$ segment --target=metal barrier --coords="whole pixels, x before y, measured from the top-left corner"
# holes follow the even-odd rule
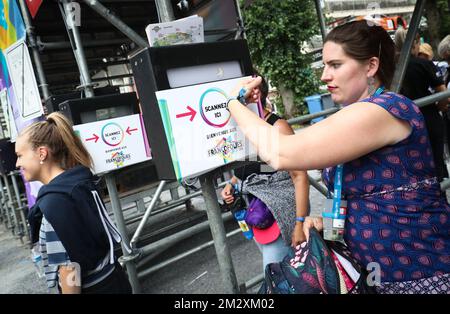
[[[12,235],[16,238],[20,240],[23,245],[25,243],[23,238],[25,237],[27,244],[30,244],[29,227],[24,213],[27,211],[27,206],[24,206],[25,197],[20,194],[17,176],[21,174],[17,171],[13,171],[6,175],[2,175],[0,179],[0,199],[1,208],[0,213],[1,219],[4,223],[7,229],[11,230]],[[11,177],[12,187],[10,182],[9,177]]]

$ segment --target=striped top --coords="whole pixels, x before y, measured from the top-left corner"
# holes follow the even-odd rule
[[[62,243],[51,225],[44,216],[42,219],[39,238],[40,250],[44,268],[47,285],[50,288],[55,288],[58,281],[58,270],[59,266],[66,266],[71,265],[76,267],[76,263],[72,263]],[[88,288],[100,282],[113,272],[115,267],[114,264],[110,264],[110,251],[97,265],[95,269],[87,271],[81,271],[82,279],[81,278],[82,288]]]

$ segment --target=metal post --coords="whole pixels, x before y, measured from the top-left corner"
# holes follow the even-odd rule
[[[236,276],[233,265],[230,251],[226,239],[226,235],[221,213],[217,199],[216,191],[213,183],[214,179],[212,173],[208,173],[200,177],[200,181],[204,198],[205,200],[207,214],[214,243],[217,258],[222,279],[226,293],[238,293],[239,290]]]
[[[168,22],[174,20],[174,16],[171,1],[169,0],[155,0],[156,7],[158,15],[159,21],[162,22]]]
[[[135,248],[137,242],[144,227],[147,222],[147,221],[150,216],[153,209],[156,205],[166,183],[166,181],[162,180],[159,185],[147,209],[142,220],[141,221],[130,243],[131,248]]]
[[[321,0],[315,0],[315,4],[317,15],[319,22],[319,24],[321,31],[323,41],[325,40],[326,34],[327,34],[325,21],[321,4]]]
[[[66,19],[67,16],[71,14],[71,1],[67,0],[60,0],[63,5],[63,16],[64,22],[66,26],[69,38],[71,41],[77,64],[80,72],[81,78],[82,88],[84,89],[86,97],[93,97],[94,93],[86,59],[82,45],[81,38],[79,33],[78,26],[73,23],[70,19]]]
[[[171,189],[170,188],[170,192],[172,200],[178,200],[180,198],[179,195],[178,191],[178,187],[176,187]]]
[[[29,11],[25,2],[25,0],[19,0],[19,4],[26,29],[28,44],[32,51],[33,58],[35,67],[39,81],[42,93],[43,93],[44,99],[46,99],[50,97],[48,86],[44,72],[39,52],[35,34],[34,27],[31,22],[30,15]]]
[[[4,183],[5,181],[6,190],[8,197],[9,200],[8,203],[9,207],[13,215],[14,224],[13,229],[13,234],[16,235],[20,237],[20,234],[15,232],[16,228],[20,227],[19,226],[18,220],[16,215],[14,206],[13,201],[13,197],[7,176],[8,175],[3,175]]]
[[[126,248],[126,243],[130,243],[126,226],[123,214],[121,207],[115,180],[114,174],[110,173],[105,175],[105,179],[110,199],[111,207],[113,211],[114,215],[115,221],[120,232],[122,237],[122,242],[121,244],[124,257],[126,258],[130,256]],[[130,283],[135,294],[141,292],[141,287],[138,278],[136,269],[136,265],[134,261],[129,261],[125,263]]]
[[[110,10],[104,6],[99,1],[95,0],[84,0],[85,3],[104,18],[108,21],[129,38],[138,45],[143,48],[147,47],[149,46],[148,41],[143,38],[131,28],[122,21]]]
[[[446,98],[450,98],[450,89],[447,89],[447,90],[427,96],[414,100],[414,103],[419,107],[423,107],[434,104],[436,102],[442,100]]]
[[[309,175],[308,176],[309,184],[313,186],[316,190],[326,197],[327,197],[328,193],[328,192],[327,188],[323,185],[319,183],[313,178]]]
[[[170,258],[139,273],[139,277],[142,278],[169,265],[184,258],[196,253],[204,249],[213,245],[215,241],[211,241],[204,243],[199,246],[192,249],[184,252],[174,257]],[[241,234],[241,229],[239,228],[232,231],[225,236],[228,237],[228,238],[237,234]]]
[[[406,68],[409,60],[410,54],[411,49],[418,29],[420,24],[421,17],[422,17],[425,5],[425,0],[417,0],[413,14],[403,46],[400,55],[397,66],[390,89],[396,93],[400,92],[403,80],[406,72]]]
[[[337,108],[329,108],[331,109],[326,109],[322,111],[316,113],[304,115],[296,118],[292,118],[287,121],[289,125],[298,124],[302,124],[310,121],[318,117],[322,117],[328,115],[330,115],[339,111],[341,109]]]
[[[238,30],[236,33],[235,40],[240,38],[244,39],[248,39],[247,38],[245,31],[243,18],[242,13],[242,11],[240,7],[240,1],[238,0],[234,0],[238,15]]]
[[[17,209],[20,213],[20,217],[22,222],[24,233],[31,242],[31,239],[28,228],[27,221],[24,214],[24,207],[22,203],[19,190],[16,176],[17,172],[11,172],[11,175],[13,186],[14,191],[16,196],[18,207]]]
[[[2,207],[5,213],[6,217],[6,227],[8,228],[12,228],[11,218],[9,212],[8,208],[7,199],[5,192],[4,191],[3,180],[0,176],[0,187],[1,191],[0,192],[2,199]]]

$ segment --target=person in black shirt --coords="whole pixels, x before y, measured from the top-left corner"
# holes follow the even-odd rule
[[[401,90],[401,94],[413,100],[431,95],[433,92],[440,92],[445,91],[445,86],[443,80],[436,75],[437,70],[433,62],[418,57],[420,46],[420,40],[418,35],[414,41]],[[444,99],[435,104],[431,104],[420,108],[424,117],[432,148],[437,177],[441,182],[444,177],[449,177],[444,158],[444,120],[439,111],[445,113],[447,110],[448,100]],[[403,28],[397,30],[395,38],[396,48],[400,51],[403,45],[406,32]]]

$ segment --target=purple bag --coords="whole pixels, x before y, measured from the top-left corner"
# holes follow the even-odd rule
[[[247,210],[247,214],[245,220],[248,225],[260,229],[265,229],[270,227],[275,222],[275,218],[268,208],[265,203],[263,203],[260,199],[255,197],[250,203]]]

